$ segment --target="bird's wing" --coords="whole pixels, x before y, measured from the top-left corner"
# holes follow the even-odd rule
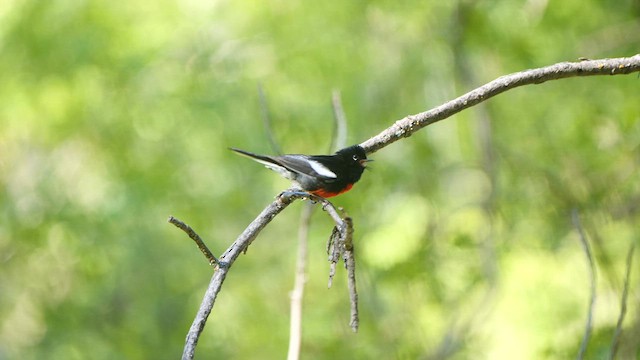
[[[289,155],[284,155],[282,156],[271,158],[276,161],[282,166],[291,171],[302,174],[317,177],[328,180],[337,178],[337,175],[331,170],[320,162],[313,159],[317,158],[321,160],[322,156]]]

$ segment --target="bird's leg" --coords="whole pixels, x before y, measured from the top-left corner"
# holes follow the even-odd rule
[[[280,193],[277,197],[289,197],[304,198],[308,198],[310,194],[304,191],[297,189],[287,189]]]
[[[296,188],[291,188],[293,189],[288,189],[282,192],[277,196],[279,197],[298,198],[304,199],[308,199],[314,203],[323,202],[327,201],[324,198]]]

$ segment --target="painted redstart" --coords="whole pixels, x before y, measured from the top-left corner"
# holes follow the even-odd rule
[[[292,181],[295,187],[312,194],[326,198],[336,196],[351,189],[360,178],[369,160],[363,148],[357,145],[338,150],[334,155],[313,155],[291,154],[276,156],[260,155],[234,148],[229,149],[254,160],[277,172],[284,177]]]

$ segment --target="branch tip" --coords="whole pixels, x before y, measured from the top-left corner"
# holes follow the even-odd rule
[[[219,266],[219,261],[208,248],[199,235],[188,225],[176,218],[170,215],[168,222],[174,225],[186,233],[196,244],[200,250],[204,255],[207,259],[210,265],[214,267]]]

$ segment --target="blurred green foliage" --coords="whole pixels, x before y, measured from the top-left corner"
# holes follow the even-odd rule
[[[212,273],[192,241],[165,221],[172,214],[193,226],[216,253],[221,253],[270,200],[288,184],[276,175],[227,151],[229,146],[270,153],[261,118],[256,86],[262,83],[268,99],[274,134],[286,152],[326,153],[333,126],[330,95],[339,88],[350,128],[349,143],[359,143],[406,115],[424,111],[499,76],[516,71],[584,57],[593,58],[628,56],[638,52],[640,4],[636,1],[584,0],[354,2],[248,1],[7,1],[0,7],[0,359],[163,359],[180,357],[184,339]],[[568,79],[516,89],[426,129],[375,154],[373,168],[351,192],[335,199],[355,220],[361,317],[361,332],[352,335],[348,325],[348,300],[344,272],[339,272],[331,290],[326,289],[328,266],[324,249],[332,224],[320,210],[315,214],[310,243],[308,281],[304,301],[302,358],[326,359],[419,358],[562,359],[575,357],[583,334],[589,297],[588,266],[570,218],[571,208],[579,210],[597,260],[598,277],[594,332],[586,357],[594,359],[607,355],[618,314],[627,248],[639,239],[640,81],[635,75]],[[287,348],[289,292],[292,286],[300,203],[294,205],[272,223],[232,269],[198,346],[198,358],[283,358]],[[639,267],[634,265],[620,358],[636,358],[640,344]]]

